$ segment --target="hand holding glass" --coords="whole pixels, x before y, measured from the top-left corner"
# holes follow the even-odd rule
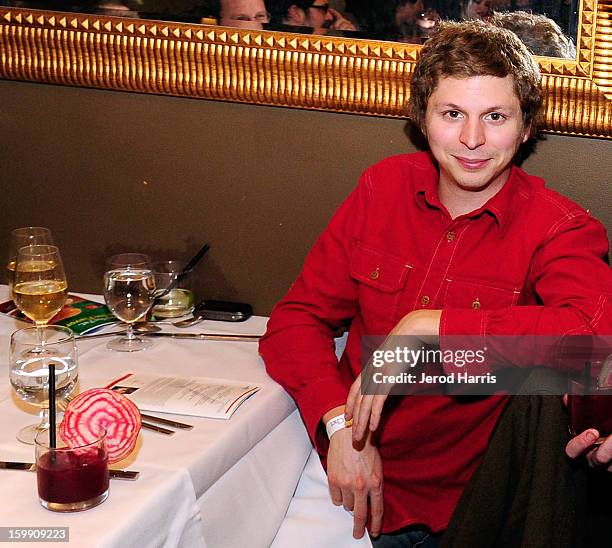
[[[569,379],[569,388],[568,405],[570,421],[570,433],[575,436],[590,428],[598,430],[600,437],[595,443],[602,443],[608,436],[612,435],[612,391],[611,372],[612,356],[604,361],[594,361],[590,363],[587,373],[580,378]]]

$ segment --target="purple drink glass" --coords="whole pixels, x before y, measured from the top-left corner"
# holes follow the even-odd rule
[[[103,502],[107,498],[109,489],[108,458],[106,446],[106,432],[102,431],[99,438],[90,444],[77,447],[67,447],[58,435],[56,448],[49,448],[49,431],[44,431],[36,436],[36,466],[38,493],[41,505],[50,510],[60,512],[71,512],[89,509]]]
[[[612,435],[612,387],[599,387],[596,383],[588,389],[586,394],[583,382],[573,379],[569,383],[568,404],[570,423],[570,433],[575,436],[590,428],[594,428],[599,431],[600,437],[595,443],[602,443],[607,436]]]

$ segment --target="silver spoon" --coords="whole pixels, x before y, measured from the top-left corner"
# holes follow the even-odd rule
[[[194,310],[193,317],[182,320],[172,323],[173,326],[181,328],[186,328],[196,324],[207,318],[204,312],[200,310]]]

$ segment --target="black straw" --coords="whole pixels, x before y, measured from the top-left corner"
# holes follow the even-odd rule
[[[207,243],[202,246],[202,247],[196,254],[188,263],[182,271],[177,277],[177,282],[183,277],[197,265],[210,248],[210,245]]]
[[[210,244],[206,243],[202,247],[187,264],[176,276],[165,290],[161,294],[157,296],[158,299],[170,293],[174,288],[182,279],[186,275],[197,265],[210,248]]]
[[[584,390],[583,394],[585,397],[589,395],[591,391],[590,387],[591,383],[591,362],[586,362],[583,374],[583,390]]]
[[[49,371],[49,378],[48,382],[49,386],[49,421],[50,425],[49,440],[49,444],[50,448],[56,448],[57,444],[56,439],[56,396],[55,373],[55,364],[50,362],[48,367]]]

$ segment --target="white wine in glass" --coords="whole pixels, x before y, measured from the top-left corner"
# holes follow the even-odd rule
[[[16,266],[18,250],[23,247],[34,245],[53,245],[54,243],[50,229],[43,227],[23,227],[15,229],[11,232],[11,236],[9,248],[9,255],[7,261],[7,283],[9,287],[9,291],[12,291],[12,287],[14,279],[14,274]]]
[[[18,251],[13,286],[13,300],[18,308],[39,327],[46,325],[63,307],[67,297],[67,283],[61,258],[57,247],[49,245],[32,245],[23,247]]]
[[[152,341],[136,336],[133,331],[133,324],[145,316],[153,304],[155,297],[155,279],[150,260],[145,254],[127,253],[111,257],[107,262],[107,271],[104,276],[104,295],[107,306],[116,317],[127,324],[126,336],[110,341],[107,346],[112,350],[130,352],[142,350],[152,345]]]

